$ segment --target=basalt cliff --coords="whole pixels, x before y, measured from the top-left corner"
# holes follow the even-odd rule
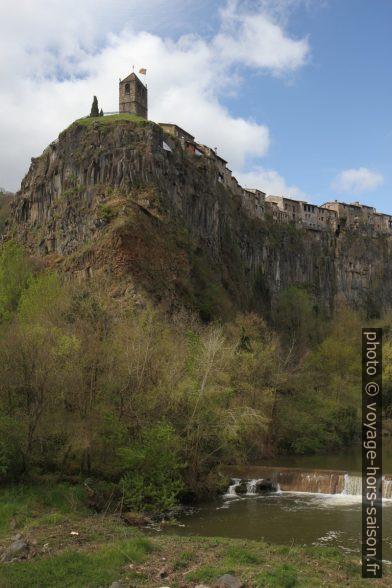
[[[392,237],[360,229],[316,231],[277,223],[267,216],[263,219],[251,218],[238,195],[221,182],[219,171],[212,158],[195,156],[183,149],[179,140],[166,135],[161,127],[149,121],[104,118],[76,121],[45,149],[41,156],[34,158],[14,202],[5,237],[20,240],[34,254],[41,256],[49,266],[81,279],[102,275],[109,276],[120,292],[143,293],[170,309],[184,305],[199,312],[203,319],[227,316],[237,310],[253,310],[268,315],[281,291],[292,285],[306,286],[316,303],[330,314],[339,303],[366,310],[370,316],[392,304]]]

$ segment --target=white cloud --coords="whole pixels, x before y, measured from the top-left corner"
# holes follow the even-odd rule
[[[292,198],[309,201],[307,194],[297,187],[288,185],[285,180],[277,171],[265,169],[261,167],[259,167],[249,172],[239,172],[235,174],[239,182],[243,187],[260,189],[270,195],[282,195],[288,198]]]
[[[368,191],[371,191],[380,186],[384,183],[384,177],[379,173],[364,167],[354,168],[345,170],[338,174],[332,183],[332,188],[339,191],[355,194],[361,194]]]
[[[219,31],[209,40],[195,34],[172,39],[156,33],[157,22],[174,20],[179,11],[191,10],[189,0],[167,0],[164,4],[159,0],[144,0],[142,9],[137,0],[115,0],[114,4],[101,0],[38,0],[33,4],[28,0],[5,4],[0,22],[0,154],[0,184],[15,190],[27,169],[30,156],[36,156],[66,126],[75,119],[88,113],[93,95],[97,95],[104,110],[109,111],[118,109],[118,78],[128,74],[132,65],[148,68],[150,119],[158,121],[175,122],[189,130],[200,141],[215,147],[234,169],[243,170],[247,159],[264,156],[269,146],[269,131],[267,127],[244,117],[234,117],[222,104],[221,97],[232,90],[238,64],[274,74],[294,71],[305,63],[308,52],[307,41],[290,39],[283,25],[272,19],[262,6],[251,12],[242,10],[241,3],[228,2]],[[215,10],[217,5],[211,0],[202,0]],[[241,53],[235,52],[240,39]]]
[[[226,9],[222,11],[223,22],[222,31],[216,37],[214,41],[216,48],[221,54],[222,59],[230,62],[243,64],[249,67],[260,69],[267,69],[277,75],[292,71],[305,64],[309,55],[309,45],[306,39],[297,40],[289,37],[278,23],[268,12],[264,11],[258,13],[250,12],[245,12],[238,10],[238,2],[232,0],[227,4]]]

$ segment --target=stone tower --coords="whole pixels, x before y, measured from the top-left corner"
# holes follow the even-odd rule
[[[140,80],[135,73],[132,73],[119,83],[119,112],[132,114],[140,116],[146,119],[148,118],[148,95],[147,88]]]

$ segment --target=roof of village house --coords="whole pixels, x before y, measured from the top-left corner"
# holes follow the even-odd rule
[[[162,127],[170,127],[184,134],[184,137],[190,137],[194,142],[195,137],[185,130],[174,123],[157,123]]]
[[[253,194],[261,194],[265,196],[266,196],[266,193],[261,190],[257,188],[245,188],[246,191]]]
[[[343,206],[359,208],[362,208],[362,206],[359,202],[349,203],[340,202],[336,200],[334,201],[329,201],[321,205],[321,207],[322,207],[333,204],[333,205],[337,204]]]
[[[336,201],[330,201],[325,203],[320,206],[322,208],[328,205],[335,204],[333,205],[338,205],[348,207],[352,207],[357,209],[361,209],[364,208],[369,210],[373,213],[371,214],[383,215],[388,217],[392,216],[385,213],[379,212],[373,207],[367,205],[361,204],[361,203],[357,201],[352,203],[346,203],[335,200]]]
[[[303,200],[298,200],[285,196],[268,195],[267,194],[266,199],[271,198],[279,199],[288,201],[300,204],[309,204],[309,203]]]
[[[213,155],[214,156],[225,164],[229,163],[220,156],[217,153],[214,149],[208,146],[203,144],[199,144],[199,147],[205,148],[208,152],[212,153]]]
[[[225,164],[227,164],[227,161],[225,160],[215,152],[215,155],[217,159],[218,159]]]

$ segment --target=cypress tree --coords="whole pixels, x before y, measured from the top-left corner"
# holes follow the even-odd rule
[[[93,99],[90,115],[90,117],[94,117],[99,116],[98,101],[96,96],[94,96]]]
[[[99,114],[99,116],[103,116],[104,114],[102,109],[101,107]]]

